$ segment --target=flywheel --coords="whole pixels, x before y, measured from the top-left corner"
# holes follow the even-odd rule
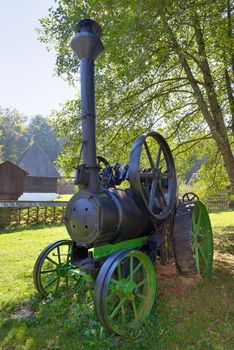
[[[159,220],[164,219],[172,213],[175,207],[176,203],[177,184],[175,167],[173,157],[169,147],[164,138],[158,132],[152,132],[139,136],[134,143],[130,155],[129,170],[129,179],[133,196],[136,203],[140,210],[146,215]]]

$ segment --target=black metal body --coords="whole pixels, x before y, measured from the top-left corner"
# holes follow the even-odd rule
[[[80,60],[81,102],[82,130],[82,142],[83,164],[78,167],[75,183],[79,185],[79,192],[71,198],[66,210],[65,221],[68,232],[73,241],[79,246],[87,248],[108,243],[114,243],[155,233],[156,226],[153,219],[164,220],[171,211],[162,209],[160,214],[153,215],[153,209],[159,202],[155,201],[157,180],[162,191],[158,196],[162,203],[167,201],[163,193],[160,176],[160,169],[157,169],[162,148],[163,152],[166,147],[161,144],[156,165],[152,165],[152,158],[148,152],[152,169],[151,173],[143,174],[150,176],[152,183],[150,195],[150,202],[151,210],[141,210],[141,198],[137,201],[137,196],[144,196],[144,190],[134,192],[135,186],[131,182],[131,188],[124,190],[116,189],[114,184],[118,184],[128,176],[128,166],[119,171],[118,164],[113,168],[104,160],[106,166],[101,182],[97,163],[96,144],[96,123],[94,77],[94,61],[103,50],[101,39],[101,27],[91,19],[79,21],[78,31],[72,39],[71,47]],[[156,143],[160,134],[154,133],[144,135],[144,139],[141,143],[137,142],[133,145],[133,150],[130,158],[129,177],[133,182],[138,179],[138,189],[141,185],[140,172],[137,177],[133,174],[139,165],[139,160],[142,146],[146,144],[146,137],[151,137]],[[175,178],[175,171],[170,171],[170,176],[166,181],[168,188],[174,188],[168,200],[168,208],[174,200],[176,189],[176,179],[172,187],[171,177]],[[106,175],[109,179],[107,183],[103,180]],[[171,162],[174,168],[173,157],[167,162]],[[160,143],[165,141],[160,135]],[[144,199],[146,208],[148,202]]]

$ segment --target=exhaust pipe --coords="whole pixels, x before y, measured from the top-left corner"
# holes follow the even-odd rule
[[[90,19],[80,20],[77,26],[77,32],[73,37],[71,41],[71,47],[80,60],[80,73],[81,95],[81,106],[82,128],[82,145],[84,165],[88,175],[87,186],[90,191],[98,191],[100,187],[100,182],[98,174],[98,170],[96,154],[96,122],[95,99],[94,65],[95,59],[101,54],[103,47],[100,37],[101,37],[102,31],[98,23]]]

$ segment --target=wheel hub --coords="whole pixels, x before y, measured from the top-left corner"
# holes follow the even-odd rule
[[[64,264],[60,264],[57,268],[57,271],[56,271],[59,277],[66,277],[68,274],[68,272],[71,268],[71,266],[65,263]]]
[[[119,298],[123,298],[123,297],[130,300],[134,297],[134,293],[133,292],[135,288],[136,290],[137,284],[132,280],[126,279],[123,279],[119,280],[117,285],[113,285],[112,288],[114,294]]]

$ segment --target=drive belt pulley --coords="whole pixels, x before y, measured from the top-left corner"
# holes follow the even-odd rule
[[[173,157],[169,147],[165,139],[158,132],[151,132],[147,134],[139,136],[134,143],[132,149],[130,156],[129,171],[129,178],[134,199],[138,207],[144,214],[156,219],[164,219],[170,215],[175,207],[176,201],[176,189],[177,187],[175,167]]]

